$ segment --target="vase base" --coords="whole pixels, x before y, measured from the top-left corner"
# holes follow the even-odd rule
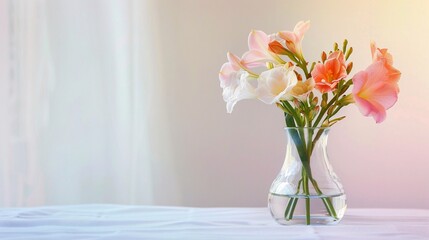
[[[339,223],[342,219],[335,219],[331,217],[321,216],[311,216],[309,224],[307,224],[306,216],[294,216],[292,220],[287,220],[284,218],[277,218],[273,219],[278,223],[282,225],[335,225]]]
[[[269,204],[268,206],[272,215],[276,222],[283,225],[335,225],[343,218],[346,208],[346,198],[344,194],[330,196],[322,195],[324,196],[316,195],[309,196],[301,195],[285,195],[269,194]],[[309,211],[309,216],[307,216],[307,208]]]

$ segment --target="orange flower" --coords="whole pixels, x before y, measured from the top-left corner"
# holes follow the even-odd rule
[[[332,53],[324,63],[317,63],[311,74],[316,84],[315,88],[316,88],[323,93],[331,91],[335,89],[338,82],[342,79],[347,76],[345,61],[344,55],[341,51],[337,51]]]

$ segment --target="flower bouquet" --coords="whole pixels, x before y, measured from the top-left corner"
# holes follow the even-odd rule
[[[284,112],[288,140],[285,162],[281,171],[271,186],[268,205],[275,220],[282,224],[303,223],[336,223],[343,217],[346,208],[344,191],[328,160],[326,151],[327,135],[330,127],[346,117],[337,115],[342,108],[354,103],[364,116],[372,116],[378,124],[386,118],[386,110],[392,107],[397,100],[399,91],[398,83],[401,73],[392,66],[393,62],[392,55],[384,48],[378,48],[375,43],[371,42],[372,63],[364,70],[358,72],[351,77],[353,63],[349,60],[353,50],[345,39],[342,46],[334,42],[333,49],[322,52],[319,60],[309,62],[305,59],[302,49],[302,40],[310,25],[309,21],[305,22],[300,21],[292,31],[283,31],[269,35],[261,31],[254,30],[249,34],[248,41],[249,50],[239,57],[231,53],[227,53],[228,62],[222,65],[219,75],[220,84],[228,113],[232,112],[237,102],[244,99],[257,99],[267,104],[274,104]]]

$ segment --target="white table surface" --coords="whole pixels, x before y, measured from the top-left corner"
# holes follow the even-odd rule
[[[116,239],[120,240],[141,239],[214,239],[218,240],[229,239],[245,240],[260,239],[387,239],[429,239],[429,210],[407,209],[349,209],[344,219],[338,225],[322,226],[281,226],[274,222],[266,208],[197,208],[142,206],[112,205],[78,205],[74,206],[62,206],[27,208],[10,208],[0,209],[0,240],[7,240],[40,239],[47,240],[55,239],[60,240],[87,240],[98,239],[107,240]]]

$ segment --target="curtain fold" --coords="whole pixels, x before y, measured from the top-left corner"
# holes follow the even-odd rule
[[[9,147],[3,147],[0,163],[0,207],[91,203],[156,204],[157,194],[154,184],[167,180],[171,195],[177,194],[173,172],[162,167],[169,164],[169,143],[158,138],[168,138],[168,126],[159,131],[157,127],[164,123],[163,101],[158,93],[160,91],[153,46],[156,42],[156,5],[153,1],[87,0],[70,1],[66,0],[39,0],[31,1],[17,0],[8,2],[10,25],[10,62],[12,67],[7,103],[1,103],[2,109],[7,109],[10,129],[0,134]],[[163,173],[168,175],[165,179]]]

